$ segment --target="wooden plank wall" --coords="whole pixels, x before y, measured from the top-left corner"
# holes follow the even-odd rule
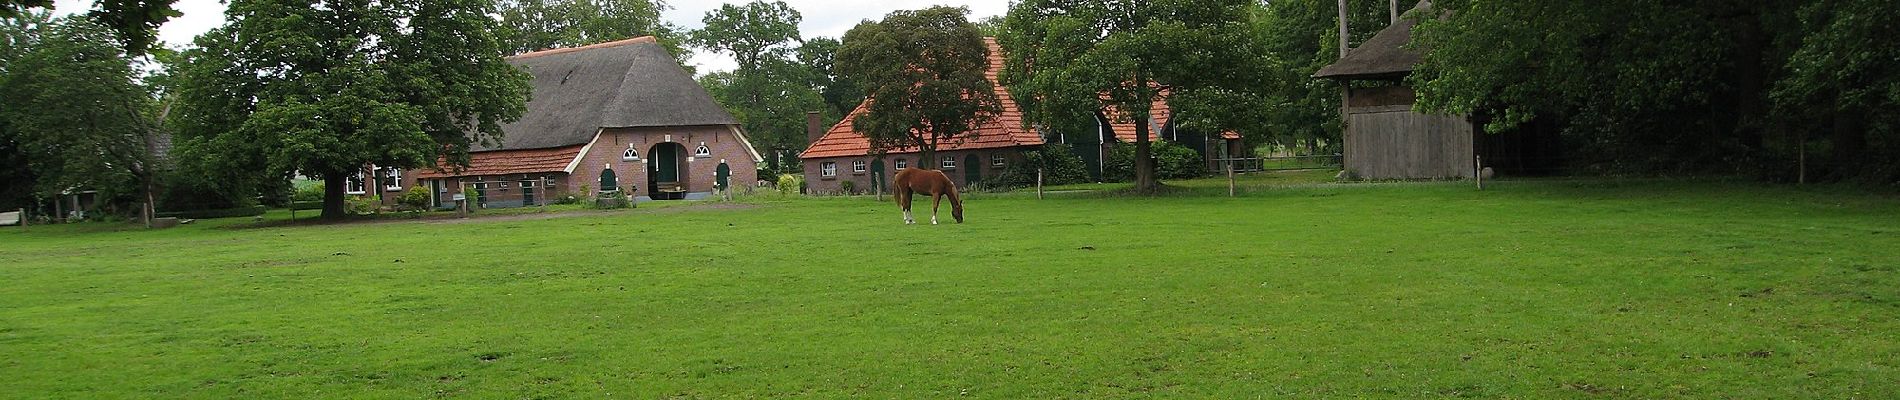
[[[1355,107],[1349,108],[1344,142],[1345,170],[1363,179],[1439,179],[1470,178],[1473,174],[1473,127],[1463,116],[1432,115],[1415,112],[1410,104]]]

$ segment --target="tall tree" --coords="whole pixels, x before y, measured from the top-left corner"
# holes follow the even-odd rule
[[[502,0],[499,4],[502,28],[499,34],[505,51],[512,54],[556,48],[574,47],[644,36],[653,36],[683,64],[691,54],[684,48],[685,34],[678,27],[664,20],[661,13],[671,8],[664,0]]]
[[[1077,126],[1101,113],[1136,119],[1135,190],[1142,193],[1160,190],[1151,151],[1152,134],[1146,120],[1155,102],[1165,100],[1164,95],[1201,99],[1249,91],[1255,78],[1248,72],[1259,62],[1259,46],[1253,44],[1248,30],[1253,2],[1244,0],[1160,0],[1136,2],[1113,0],[1024,0],[1013,5],[1004,22],[1003,47],[1009,51],[1009,67],[1004,76],[1030,122],[1056,126]]]
[[[854,129],[868,138],[875,151],[906,147],[915,147],[920,153],[918,168],[929,168],[935,163],[920,161],[933,160],[937,146],[963,140],[976,131],[977,127],[994,120],[999,109],[994,86],[987,76],[989,51],[979,27],[967,20],[968,9],[938,6],[914,11],[897,11],[876,22],[863,22],[846,33],[837,56],[837,67],[866,90],[867,112],[853,120]]]
[[[495,36],[494,4],[487,0],[428,0],[387,4],[360,0],[235,0],[229,5],[228,25],[201,36],[181,79],[188,88],[181,90],[182,146],[257,180],[278,180],[298,172],[325,180],[324,217],[342,217],[346,182],[368,165],[405,168],[434,167],[439,159],[454,165],[466,165],[472,145],[499,142],[502,123],[520,117],[527,94],[527,75],[502,61],[503,48]]]
[[[805,147],[804,112],[824,109],[824,101],[812,84],[814,77],[810,69],[798,65],[791,59],[800,39],[797,26],[802,19],[801,14],[781,1],[768,2],[756,0],[743,5],[724,5],[707,13],[703,19],[705,26],[691,33],[690,42],[699,47],[733,57],[738,63],[736,71],[702,80],[721,103],[741,120],[758,145],[766,148],[769,154],[766,168],[774,173],[796,170],[799,164],[788,155]]]
[[[150,100],[144,89],[137,85],[123,45],[109,28],[80,17],[68,17],[35,27],[41,31],[17,37],[25,40],[24,50],[5,63],[4,78],[0,80],[0,96],[8,100],[0,112],[8,146],[14,146],[35,179],[26,183],[42,198],[51,197],[77,187],[98,191],[104,199],[132,198],[131,202],[149,205],[156,167],[148,145],[157,125],[144,114]],[[150,208],[141,208],[141,215],[149,218]]]

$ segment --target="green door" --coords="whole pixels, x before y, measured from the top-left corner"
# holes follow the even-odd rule
[[[536,203],[535,190],[536,192],[535,181],[519,181],[523,198],[523,206],[530,206],[539,205]]]
[[[679,169],[678,164],[680,155],[676,148],[680,147],[680,145],[671,143],[662,143],[652,154],[654,158],[651,164],[655,166],[655,181],[660,182],[678,182]]]
[[[981,181],[981,172],[982,160],[978,155],[970,154],[965,157],[962,164],[965,174],[966,186]]]

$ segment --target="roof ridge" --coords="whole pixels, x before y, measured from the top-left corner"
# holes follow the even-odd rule
[[[521,59],[568,53],[587,50],[622,46],[631,44],[648,43],[657,43],[657,39],[653,36],[642,36],[633,38],[593,44],[584,46],[552,49],[529,52],[507,57],[507,59]]]

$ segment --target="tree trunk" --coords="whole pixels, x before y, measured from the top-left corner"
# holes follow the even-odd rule
[[[330,173],[324,175],[325,194],[323,202],[322,212],[320,217],[324,219],[340,219],[346,216],[346,211],[344,207],[347,181],[346,174],[342,173]]]
[[[935,170],[939,169],[938,164],[931,163],[935,156],[935,151],[933,147],[929,146],[920,146],[919,151],[919,158],[914,168],[922,169]]]
[[[1155,165],[1152,158],[1150,131],[1147,113],[1145,110],[1135,122],[1136,139],[1135,162],[1135,191],[1142,193],[1151,193],[1158,190],[1160,185],[1155,175]]]

